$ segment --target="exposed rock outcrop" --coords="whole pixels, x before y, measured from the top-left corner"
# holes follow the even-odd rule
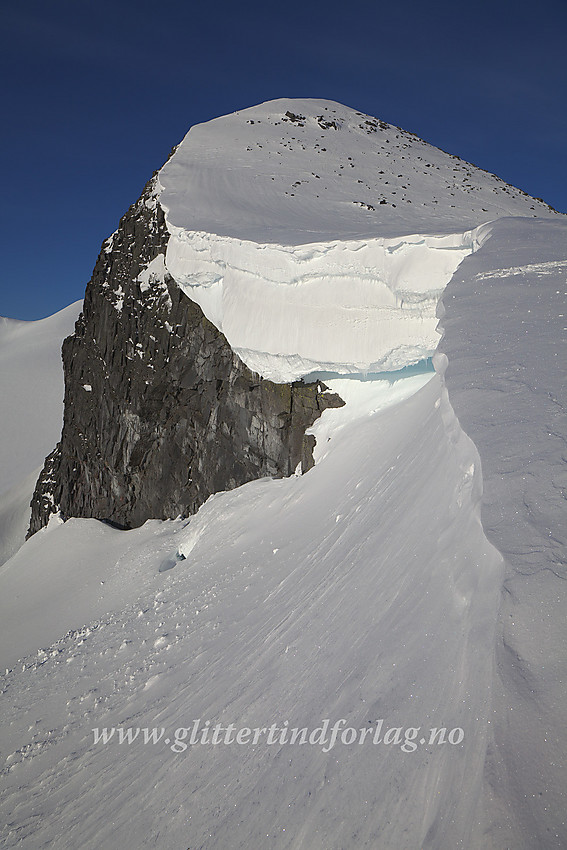
[[[136,527],[149,518],[170,518],[193,513],[210,495],[260,477],[291,475],[301,462],[303,472],[311,466],[314,439],[304,433],[326,407],[342,406],[342,400],[319,383],[274,384],[252,372],[231,349],[223,335],[181,290],[166,271],[164,257],[169,235],[156,194],[154,177],[121,221],[117,232],[103,244],[74,334],[64,341],[65,407],[62,440],[47,459],[33,496],[30,535],[46,524],[53,512],[60,510],[64,517],[96,517],[124,527]]]

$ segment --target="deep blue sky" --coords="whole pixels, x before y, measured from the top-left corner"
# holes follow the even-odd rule
[[[1,206],[2,259],[0,285],[0,315],[36,320],[82,297],[101,245],[146,182],[191,125],[276,97],[323,97],[336,100],[414,132],[427,141],[494,173],[567,213],[567,66],[565,62],[567,0],[544,0],[527,6],[501,0],[477,3],[350,0],[340,6],[325,0],[224,2],[121,0],[35,0],[4,5],[0,17],[4,128],[0,134],[3,163],[4,202]]]

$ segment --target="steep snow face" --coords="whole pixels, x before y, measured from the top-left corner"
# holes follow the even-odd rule
[[[492,236],[482,251],[465,261],[443,295],[441,323],[444,331],[439,359],[452,404],[460,422],[479,450],[483,474],[482,522],[488,538],[505,557],[504,590],[498,619],[492,736],[487,767],[486,826],[498,839],[481,847],[567,847],[567,740],[565,734],[566,677],[565,666],[567,591],[567,472],[566,468],[567,424],[567,216],[552,221],[502,220],[491,225]]]
[[[200,305],[204,313],[225,335],[232,348],[251,369],[276,382],[292,381],[319,370],[347,373],[395,370],[432,355],[438,340],[435,311],[440,294],[463,258],[477,246],[475,231],[443,236],[411,236],[395,239],[382,238],[353,241],[338,241],[297,246],[264,245],[176,229],[167,249],[167,268],[188,296]]]
[[[193,127],[158,176],[157,190],[170,234],[165,267],[191,299],[198,304],[248,366],[270,380],[288,382],[320,369],[344,374],[398,369],[431,355],[437,343],[435,309],[439,296],[463,258],[479,246],[475,225],[503,215],[552,214],[548,208],[490,175],[426,144],[413,135],[328,100],[277,100]]]

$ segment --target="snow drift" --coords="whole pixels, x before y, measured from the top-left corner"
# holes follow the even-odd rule
[[[168,270],[190,298],[201,306],[205,314],[224,334],[233,349],[251,369],[276,382],[294,381],[312,372],[363,373],[394,370],[430,357],[438,342],[436,308],[440,294],[463,258],[478,247],[475,231],[447,236],[410,236],[402,238],[349,241],[278,247],[174,229],[168,244],[166,262]]]

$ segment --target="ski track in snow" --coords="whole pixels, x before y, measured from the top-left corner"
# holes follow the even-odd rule
[[[479,280],[499,278],[505,278],[510,276],[525,275],[533,273],[537,275],[556,275],[563,272],[567,273],[567,262],[563,261],[549,261],[540,263],[533,263],[517,267],[509,267],[486,272],[478,273],[475,277]]]

